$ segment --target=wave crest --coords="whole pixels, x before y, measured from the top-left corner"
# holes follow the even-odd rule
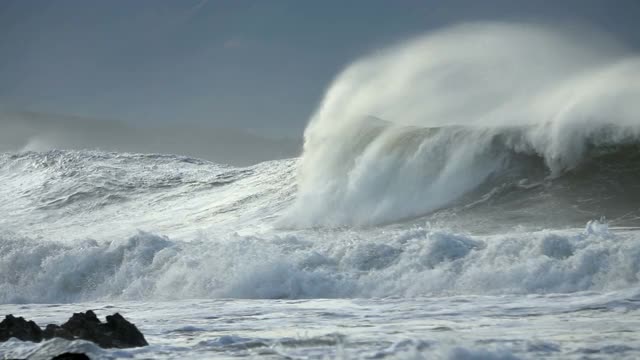
[[[307,128],[298,179],[298,200],[283,222],[296,226],[373,225],[424,214],[449,204],[496,174],[506,171],[514,154],[541,157],[550,176],[557,176],[580,165],[593,147],[615,146],[640,142],[640,58],[603,36],[589,38],[588,42],[574,33],[528,25],[480,23],[457,26],[425,36],[358,61],[350,66],[334,81]]]

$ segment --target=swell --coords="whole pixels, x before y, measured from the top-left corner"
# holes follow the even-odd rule
[[[0,180],[4,186],[0,189],[0,197],[7,200],[0,203],[0,230],[12,231],[27,237],[43,237],[53,240],[85,238],[106,239],[115,236],[123,236],[137,229],[159,231],[172,235],[196,232],[205,227],[218,227],[224,230],[229,223],[242,223],[245,228],[259,225],[263,219],[276,216],[281,207],[288,203],[292,192],[293,160],[272,161],[245,168],[238,168],[175,155],[111,153],[92,151],[65,151],[56,150],[44,152],[0,153]]]

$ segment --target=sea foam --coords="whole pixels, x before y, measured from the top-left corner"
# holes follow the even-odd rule
[[[637,286],[640,273],[640,243],[637,232],[613,232],[594,222],[584,230],[521,232],[487,236],[474,236],[421,227],[377,233],[333,232],[320,236],[308,233],[256,237],[236,235],[225,238],[184,242],[149,233],[140,233],[129,238],[107,242],[85,241],[66,243],[20,238],[6,234],[0,237],[0,303],[72,302],[109,299],[148,300],[202,298],[289,298],[412,297],[460,294],[536,294],[615,290]]]

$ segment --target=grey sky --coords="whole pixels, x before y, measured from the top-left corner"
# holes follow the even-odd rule
[[[635,47],[640,47],[640,0],[609,0],[533,1],[494,0],[444,1],[312,1],[94,0],[0,0],[0,107],[14,111],[25,110],[120,120],[136,125],[193,123],[201,126],[246,128],[271,134],[299,135],[327,85],[339,70],[357,57],[413,35],[449,24],[469,20],[504,20],[590,23]]]

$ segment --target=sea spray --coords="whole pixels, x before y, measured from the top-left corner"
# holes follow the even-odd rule
[[[333,82],[306,129],[304,152],[299,169],[297,202],[282,222],[288,226],[327,226],[383,224],[422,215],[444,206],[477,187],[491,176],[502,173],[514,155],[540,156],[550,175],[555,177],[578,166],[592,147],[636,143],[640,137],[640,58],[606,36],[538,26],[501,23],[475,23],[456,26],[423,36],[364,58],[347,67]]]

